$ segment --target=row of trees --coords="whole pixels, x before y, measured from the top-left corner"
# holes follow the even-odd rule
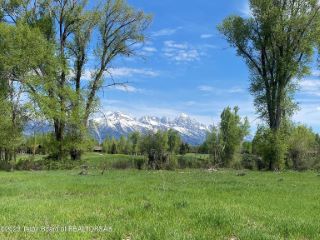
[[[318,0],[249,0],[251,15],[248,17],[232,16],[227,18],[218,28],[225,37],[232,47],[236,49],[239,56],[243,58],[247,64],[250,71],[251,82],[250,90],[254,98],[254,102],[257,112],[268,130],[263,134],[258,133],[263,139],[264,148],[269,155],[268,157],[270,162],[268,169],[271,170],[281,168],[284,161],[285,152],[283,146],[290,145],[283,133],[286,132],[286,125],[297,108],[297,104],[294,100],[294,96],[300,79],[310,72],[309,66],[314,56],[314,50],[319,49],[320,23],[320,5]]]
[[[50,154],[55,151],[56,146],[52,144],[55,142],[55,137],[53,133],[47,132],[45,133],[37,133],[33,135],[27,136],[22,137],[20,143],[16,148],[16,152],[22,154],[27,154],[35,156],[35,155],[39,155],[48,156],[51,160],[51,156]],[[95,139],[88,137],[84,143],[83,144],[82,149],[85,151],[91,152],[98,143]]]
[[[206,141],[200,146],[198,152],[203,153],[210,154],[213,165],[217,167],[226,167],[243,168],[264,170],[267,169],[292,169],[297,170],[316,169],[320,169],[320,136],[312,131],[312,129],[300,124],[295,124],[288,120],[284,122],[278,134],[274,134],[273,130],[263,124],[259,126],[252,141],[244,138],[249,134],[249,123],[247,118],[241,119],[238,113],[238,108],[236,107],[232,110],[229,106],[223,110],[221,115],[220,124],[212,129],[207,135]]]
[[[259,127],[252,143],[252,154],[257,157],[256,162],[252,162],[253,165],[258,168],[271,169],[282,169],[284,168],[298,170],[315,169],[319,169],[320,165],[320,146],[319,135],[313,132],[312,129],[305,126],[288,122],[285,127],[282,127],[281,132],[275,137],[271,130],[263,126]],[[277,159],[281,159],[281,161],[273,162],[275,158],[272,156],[277,156]],[[277,145],[277,148],[272,147],[272,145]]]
[[[171,130],[165,131],[149,132],[145,134],[141,134],[137,132],[132,133],[127,137],[122,136],[118,141],[114,138],[108,138],[103,142],[102,146],[104,152],[111,154],[118,154],[141,155],[146,155],[149,161],[149,165],[153,168],[160,168],[170,160],[169,158],[179,154],[183,155],[189,152],[191,148],[188,144],[183,142],[178,132],[170,129]]]
[[[88,137],[87,130],[89,116],[96,111],[98,104],[97,94],[102,88],[124,83],[105,82],[115,59],[120,56],[130,57],[135,54],[137,49],[144,41],[144,33],[151,21],[151,17],[142,12],[131,7],[123,0],[106,0],[101,4],[94,6],[88,6],[87,1],[79,0],[0,0],[0,145],[0,158],[6,160],[15,158],[17,147],[21,142],[24,126],[27,121],[39,119],[50,123],[53,129],[53,140],[50,154],[52,158],[59,160],[70,154],[72,159],[79,159]]]

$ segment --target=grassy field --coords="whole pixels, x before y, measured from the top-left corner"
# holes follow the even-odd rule
[[[234,171],[222,171],[210,173],[206,171],[195,170],[173,171],[160,171],[110,170],[103,175],[93,171],[88,176],[79,176],[77,171],[23,172],[0,172],[0,239],[149,239],[260,239],[320,239],[320,177],[315,172],[301,173],[269,173],[247,172],[245,176],[240,176]],[[100,232],[92,228],[101,226]]]

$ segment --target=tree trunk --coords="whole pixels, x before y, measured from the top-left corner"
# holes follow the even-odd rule
[[[55,130],[55,139],[58,145],[57,147],[56,156],[55,156],[59,161],[63,159],[63,154],[64,156],[63,149],[63,137],[64,127],[62,122],[58,120],[55,120],[54,124]]]
[[[82,156],[82,151],[78,149],[75,149],[75,148],[71,150],[70,153],[71,160],[78,161],[80,161]]]

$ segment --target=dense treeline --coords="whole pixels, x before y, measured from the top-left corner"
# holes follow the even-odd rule
[[[85,149],[86,152],[90,152],[97,151],[97,152],[112,155],[130,156],[139,161],[133,165],[139,169],[143,166],[152,169],[173,169],[178,166],[177,161],[177,156],[180,155],[182,156],[188,153],[197,151],[197,147],[190,146],[189,144],[183,142],[178,132],[174,130],[151,132],[144,134],[137,132],[133,132],[126,137],[122,135],[119,139],[107,137],[101,145],[93,139],[87,142]],[[51,144],[53,136],[50,134],[39,134],[32,136],[26,137],[21,145],[18,146],[17,151],[18,153],[31,154],[35,157],[41,154],[43,158],[47,158],[48,154],[50,154],[52,146]],[[131,163],[119,161],[118,166],[115,162],[115,167],[131,166]],[[143,159],[147,159],[146,163]]]
[[[103,152],[111,154],[143,155],[148,157],[148,165],[153,169],[160,169],[165,168],[165,166],[172,163],[173,159],[179,154],[183,155],[189,152],[191,148],[188,144],[183,142],[178,132],[174,130],[169,130],[167,131],[159,131],[155,133],[151,132],[144,134],[140,134],[139,132],[135,132],[129,135],[127,138],[123,136],[118,140],[114,138],[108,138],[104,141],[102,145]]]
[[[250,168],[265,169],[275,168],[276,169],[292,169],[297,170],[316,169],[320,169],[320,148],[319,135],[313,132],[312,129],[305,126],[289,122],[284,126],[282,127],[281,132],[276,138],[269,129],[263,126],[259,127],[252,143],[252,152]],[[274,158],[270,155],[278,155],[276,158],[282,160],[279,162],[273,162]],[[277,144],[277,151],[275,152],[272,145]],[[248,160],[244,158],[245,161]]]
[[[50,155],[54,150],[55,146],[52,145],[53,140],[54,142],[54,137],[52,133],[38,133],[31,136],[24,136],[21,141],[21,142],[17,147],[16,149],[17,153],[22,154],[26,154],[34,156],[39,155],[52,159]],[[83,146],[83,150],[87,152],[91,152],[98,143],[95,139],[91,138],[88,138]]]
[[[172,154],[179,154],[183,155],[191,151],[192,147],[188,144],[183,142],[178,132],[174,130],[170,130],[166,131],[159,131],[155,133],[151,132],[146,134],[142,134],[137,132],[130,133],[128,137],[122,136],[118,139],[107,137],[104,141],[102,145],[102,149],[104,153],[113,154],[143,155],[143,153],[149,151],[145,149],[156,149],[163,150]]]
[[[244,168],[253,170],[282,169],[304,170],[309,169],[320,169],[320,139],[319,134],[314,133],[312,129],[300,124],[295,124],[290,121],[286,121],[279,134],[274,135],[271,129],[264,125],[259,126],[252,141],[245,140],[245,136],[249,134],[249,123],[246,117],[242,122],[238,114],[238,108],[234,108],[233,112],[229,107],[222,112],[219,126],[215,127],[208,133],[206,141],[199,147],[199,152],[202,153],[210,154],[212,160],[212,164],[217,167],[223,167]],[[274,162],[275,157],[281,161]],[[273,145],[277,146],[276,150]]]

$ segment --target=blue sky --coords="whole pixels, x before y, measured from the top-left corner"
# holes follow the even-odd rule
[[[130,85],[125,89],[120,87],[104,90],[101,94],[101,103],[104,111],[120,111],[136,117],[145,115],[166,116],[172,118],[181,113],[185,113],[202,122],[208,124],[217,123],[223,107],[239,105],[241,116],[248,116],[253,125],[259,124],[253,105],[253,100],[248,91],[249,83],[249,75],[248,70],[243,60],[236,56],[235,50],[230,48],[228,44],[218,32],[215,27],[226,17],[231,14],[248,15],[248,5],[246,0],[230,0],[226,1],[206,0],[189,1],[175,0],[127,0],[131,5],[153,15],[153,22],[147,33],[147,40],[145,45],[138,50],[140,56],[128,59],[122,58],[116,60],[112,66],[113,77],[118,81],[129,81]],[[300,110],[294,117],[295,121],[302,122],[313,127],[316,131],[320,132],[320,80],[320,72],[316,71],[316,67],[312,67],[313,74],[301,82],[301,90],[296,99],[300,102]]]

